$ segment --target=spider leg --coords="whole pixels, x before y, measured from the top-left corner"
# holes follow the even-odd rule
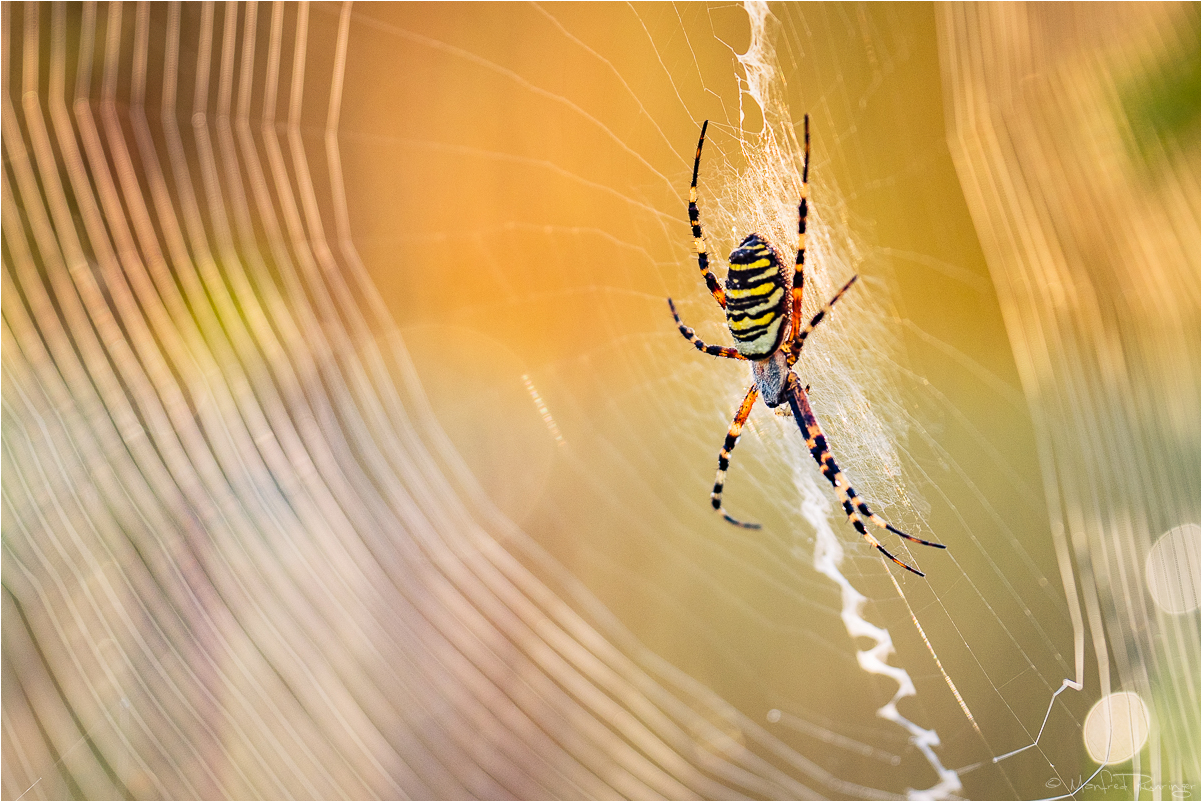
[[[706,344],[697,337],[692,329],[686,326],[681,320],[672,301],[669,297],[668,302],[674,318],[682,335],[694,345],[698,350],[713,356],[742,360],[747,359],[734,348]]]
[[[795,339],[799,335],[804,283],[804,268],[806,244],[806,226],[808,214],[808,176],[810,149],[809,114],[804,116],[804,159],[802,177],[801,195],[798,212],[799,217],[798,230],[798,246],[792,286],[791,337]]]
[[[702,231],[697,203],[698,197],[697,182],[702,149],[708,124],[707,119],[703,124],[697,147],[689,196],[688,211],[699,267],[709,290],[721,308],[726,309],[726,301],[725,294],[714,275],[709,268],[707,245]]]
[[[833,307],[855,282],[859,275],[854,275],[810,321],[802,330],[796,333],[790,347],[790,351],[787,361],[788,366],[791,367],[795,364],[799,357],[805,340],[820,323]],[[796,308],[794,314],[796,315],[800,313]]]
[[[731,424],[719,455],[717,475],[711,496],[712,507],[728,522],[741,527],[751,529],[760,529],[760,524],[742,522],[732,517],[723,509],[721,500],[727,471],[731,454],[741,434],[741,430],[749,416],[758,394],[757,386],[753,384],[749,389]]]
[[[825,476],[835,488],[844,509],[856,530],[873,546],[892,561],[915,574],[924,577],[923,573],[901,561],[883,547],[879,541],[867,530],[860,516],[869,519],[872,523],[901,537],[920,544],[943,549],[944,545],[919,539],[902,532],[871,512],[865,502],[860,499],[835,462],[806,395],[795,375],[790,373],[788,400],[798,422],[804,426],[807,446]]]

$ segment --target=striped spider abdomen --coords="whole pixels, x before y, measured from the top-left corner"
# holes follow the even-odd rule
[[[725,286],[727,324],[734,338],[737,351],[749,360],[765,360],[778,350],[785,336],[791,300],[781,269],[781,263],[772,247],[753,232],[729,256],[729,270]]]

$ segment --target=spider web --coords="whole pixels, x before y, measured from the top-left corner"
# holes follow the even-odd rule
[[[1155,107],[1129,105],[1145,82],[1197,57],[1197,7],[1064,19],[970,10],[756,5],[4,5],[3,796],[888,797],[1190,796],[1198,791],[1198,194],[1196,117],[1175,135]],[[793,252],[805,111],[813,133],[805,311],[811,315],[854,273],[861,279],[810,339],[798,367],[839,465],[878,515],[948,551],[885,543],[926,580],[886,564],[847,524],[793,422],[758,406],[733,456],[725,505],[763,530],[734,529],[713,516],[707,497],[724,431],[749,381],[746,366],[698,355],[674,330],[666,296],[708,343],[729,338],[697,271],[684,208],[700,120],[711,120],[699,185],[702,221],[716,262],[751,230]],[[1147,748],[1101,775],[1094,769],[1135,725],[1111,721],[1100,753],[1090,743],[1091,706],[1112,691],[1132,691],[1149,709]],[[1096,219],[1130,221],[1098,247]],[[978,60],[989,47],[1004,48],[1006,71]],[[1107,204],[1136,193],[1140,216]]]

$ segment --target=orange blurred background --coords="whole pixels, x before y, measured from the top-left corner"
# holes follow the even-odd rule
[[[1152,741],[1119,770],[1198,790],[1198,604],[1178,615],[1155,607],[1142,580],[1153,540],[1199,521],[1198,4],[1062,8],[823,4],[777,5],[757,32],[753,5],[322,4],[5,6],[6,135],[5,304],[5,592],[4,796],[435,795],[891,796],[933,787],[940,778],[909,732],[879,716],[898,683],[864,671],[839,586],[814,569],[815,531],[803,515],[807,483],[822,482],[793,423],[757,408],[732,460],[725,507],[764,528],[739,530],[715,517],[707,499],[725,429],[749,381],[746,367],[697,354],[675,331],[666,297],[707,343],[730,339],[696,268],[685,206],[699,126],[711,120],[698,188],[711,254],[719,264],[752,223],[773,236],[795,224],[794,151],[782,154],[779,175],[754,176],[767,142],[788,142],[811,115],[811,310],[855,272],[861,281],[816,333],[798,367],[839,462],[883,517],[949,550],[892,549],[928,574],[922,580],[884,562],[834,513],[846,575],[917,689],[899,713],[939,737],[934,753],[973,799],[1064,794],[1098,768],[1081,741],[1087,710],[1112,689],[1138,692],[1152,710]],[[120,634],[92,649],[97,624],[50,625],[103,581],[38,557],[63,529],[43,513],[56,505],[124,509],[99,490],[42,484],[33,386],[49,385],[33,343],[60,336],[36,315],[37,284],[54,298],[86,261],[103,289],[55,359],[65,360],[109,305],[138,353],[138,368],[113,361],[155,447],[169,463],[173,425],[188,456],[170,473],[185,495],[203,483],[221,516],[165,503],[165,538],[198,559],[198,575],[155,574],[158,585],[201,587],[180,631],[210,632],[178,648],[213,671],[186,677],[164,648],[147,659]],[[177,213],[188,243],[165,257],[188,302],[159,330],[147,297],[118,310],[119,278],[154,260],[146,241],[101,266],[100,230],[85,226],[81,186],[101,187],[99,161],[73,175],[56,235],[78,228],[81,259],[56,271],[34,226],[42,195],[54,202],[35,149],[38,104],[52,114],[55,79],[72,88],[85,60],[88,13],[100,22],[83,106],[103,112],[105,64],[114,63],[117,124],[104,130],[107,158],[117,172],[121,138],[135,154],[132,180],[105,214],[136,214],[135,187],[152,199],[150,234],[167,240]],[[149,757],[126,713],[202,696],[243,659],[248,667],[195,722],[178,714],[214,778]],[[319,767],[296,778],[250,758],[283,721]],[[135,123],[138,59],[144,59],[149,138],[166,164],[172,118],[184,133],[160,196]],[[767,114],[739,56],[766,42]],[[98,603],[97,622],[126,626],[142,590]],[[1196,599],[1198,555],[1187,547],[1166,570]],[[221,250],[222,215],[235,217],[243,184],[253,219]],[[433,643],[444,637],[488,677],[474,686]],[[222,140],[230,113],[222,75],[255,124]],[[487,707],[522,711],[491,730],[461,711]],[[116,530],[139,550],[153,540],[118,512]],[[272,463],[272,443],[295,428],[301,447]],[[81,484],[105,461],[76,446]],[[672,761],[630,733],[641,726],[669,745]],[[88,534],[62,545],[64,565],[88,552]],[[143,363],[163,401],[136,397]],[[63,602],[35,591],[61,573]],[[165,70],[173,30],[179,33],[178,72]],[[246,526],[225,540],[218,531],[244,510]],[[172,425],[156,431],[149,412],[162,403]],[[1049,708],[1064,678],[1084,682]],[[180,106],[160,115],[172,79]],[[69,163],[69,146],[56,143],[49,162]],[[240,456],[221,456],[226,429]],[[92,688],[103,672],[121,691]]]

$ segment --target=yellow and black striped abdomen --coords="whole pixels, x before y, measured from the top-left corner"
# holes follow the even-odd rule
[[[764,360],[778,349],[783,337],[789,310],[788,305],[789,297],[776,255],[772,248],[756,234],[751,234],[730,254],[728,275],[726,281],[727,321],[739,353],[751,360]]]

